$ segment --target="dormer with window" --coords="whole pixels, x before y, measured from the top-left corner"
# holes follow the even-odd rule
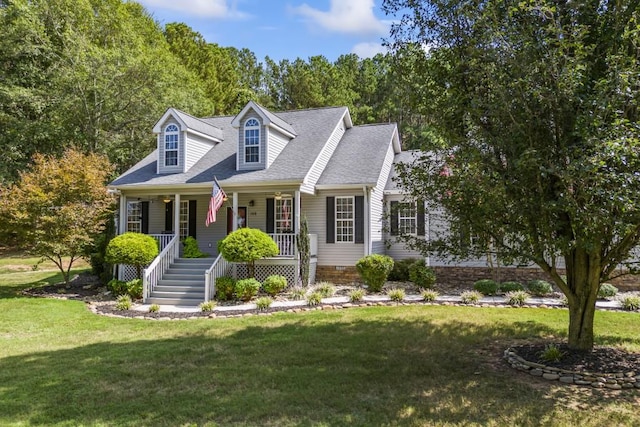
[[[218,143],[222,141],[222,130],[209,123],[180,111],[170,108],[156,124],[153,129],[158,139],[158,152],[157,173],[162,174],[186,172],[196,163],[211,149]]]
[[[236,162],[236,170],[254,170],[267,169],[275,160],[290,140],[297,136],[291,124],[287,123],[283,120],[263,107],[251,101],[244,108],[232,121],[232,126],[238,129],[238,146]]]

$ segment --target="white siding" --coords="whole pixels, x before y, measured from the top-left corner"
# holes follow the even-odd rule
[[[314,192],[315,186],[336,148],[339,142],[345,133],[346,125],[343,117],[337,125],[307,174],[301,187],[301,191],[307,193],[311,194]]]
[[[326,243],[326,196],[363,196],[363,191],[342,191],[321,192],[316,196],[302,194],[301,202],[303,207],[303,211],[307,216],[309,231],[310,234],[317,234],[318,238],[318,265],[343,266],[354,266],[358,260],[364,256],[364,245],[353,243]]]
[[[238,170],[257,170],[265,168],[266,148],[266,129],[261,117],[251,108],[240,121],[238,144]],[[245,127],[244,129],[245,122],[250,118],[255,118],[261,124],[260,131],[260,151],[259,158],[260,162],[256,163],[245,163],[245,148],[244,144],[245,136]]]
[[[387,245],[384,252],[395,260],[399,260],[409,258],[421,258],[423,257],[419,252],[408,249],[403,241],[398,241],[398,236],[392,236],[390,233],[390,227],[389,223],[390,217],[390,205],[392,201],[396,201],[400,202],[404,200],[403,195],[387,195],[385,201],[386,208],[385,211],[386,222],[387,226],[385,232],[386,245]],[[425,234],[430,235],[431,216],[427,213],[425,221]]]
[[[162,125],[158,140],[158,171],[160,174],[173,173],[179,173],[184,172],[185,146],[185,129],[182,129],[177,121],[176,121],[170,116]],[[169,167],[165,166],[165,145],[164,134],[165,128],[170,124],[174,124],[179,127],[178,158],[178,165]]]
[[[383,192],[389,177],[393,163],[394,157],[394,152],[392,142],[388,147],[387,151],[376,186],[371,193],[370,202],[370,223],[371,237],[372,253],[385,254],[385,249],[384,234],[383,230],[385,222],[384,206],[383,199],[384,197]]]
[[[268,154],[266,167],[268,168],[275,160],[282,151],[286,145],[289,141],[289,137],[288,137],[274,129],[270,128],[268,131],[268,146],[266,150]]]
[[[204,138],[200,136],[189,133],[187,133],[187,140],[185,144],[186,157],[186,166],[185,171],[187,171],[209,151],[213,147],[213,143]]]

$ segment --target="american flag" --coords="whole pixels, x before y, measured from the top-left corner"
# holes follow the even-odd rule
[[[226,195],[218,183],[216,179],[214,179],[213,188],[211,198],[209,203],[209,207],[205,223],[207,227],[212,223],[216,221],[216,214],[219,209],[222,205],[226,196]]]

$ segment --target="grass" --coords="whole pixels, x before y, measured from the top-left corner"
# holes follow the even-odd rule
[[[257,425],[263,426],[322,425],[368,426],[373,425],[419,426],[424,425],[563,425],[640,425],[639,390],[622,393],[615,398],[597,390],[571,388],[534,379],[507,369],[499,357],[508,344],[534,338],[556,339],[564,337],[567,325],[567,310],[481,308],[434,306],[375,307],[227,319],[170,322],[102,317],[90,313],[82,302],[21,297],[14,292],[32,284],[59,281],[54,271],[45,277],[32,272],[12,274],[11,284],[0,278],[0,425],[108,426]],[[637,333],[638,313],[598,312],[596,316],[597,343],[640,351],[640,338]]]

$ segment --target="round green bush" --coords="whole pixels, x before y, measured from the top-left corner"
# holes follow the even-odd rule
[[[473,286],[474,290],[475,290],[483,294],[488,296],[497,294],[498,288],[498,284],[494,280],[488,279],[482,279],[475,282]]]
[[[393,281],[410,281],[409,273],[409,269],[411,265],[420,260],[416,258],[408,258],[400,260],[394,262],[394,265],[388,277],[388,280]]]
[[[193,236],[189,236],[184,239],[183,244],[183,258],[204,258],[208,256],[208,254],[201,251],[199,248],[197,240]]]
[[[287,287],[287,281],[286,277],[279,275],[271,275],[266,278],[262,285],[263,290],[268,294],[272,296],[276,295],[282,291]]]
[[[431,267],[427,267],[424,260],[418,260],[413,263],[409,268],[409,278],[411,282],[412,282],[421,289],[428,289],[432,288],[436,281],[436,277],[435,273]]]
[[[377,254],[372,254],[359,259],[356,264],[356,268],[361,278],[371,291],[376,292],[380,291],[386,281],[389,274],[393,268],[394,262],[389,256]]]
[[[611,284],[607,283],[602,283],[598,291],[597,297],[601,299],[604,299],[611,298],[617,295],[618,291],[618,288]]]
[[[150,264],[159,253],[158,244],[154,238],[146,234],[127,232],[112,239],[107,246],[105,253],[105,257],[106,261],[112,264],[123,264],[135,266],[138,278],[142,278],[142,268]]]
[[[222,240],[218,241],[218,250],[227,261],[239,263],[246,263],[250,278],[255,276],[255,261],[263,258],[276,256],[279,252],[278,246],[270,236],[258,229],[248,228],[241,228],[231,233]]]
[[[216,288],[215,292],[217,300],[222,301],[230,300],[233,298],[235,291],[235,287],[236,281],[231,277],[224,276],[216,278],[215,284]]]
[[[256,296],[261,286],[260,282],[253,278],[238,280],[235,284],[235,294],[236,298],[246,302],[251,300],[255,296]]]
[[[552,285],[548,282],[544,280],[532,280],[527,283],[527,288],[530,293],[535,296],[540,297],[545,296],[549,294],[553,291]]]
[[[517,291],[524,291],[524,288],[522,284],[516,281],[508,281],[500,283],[499,288],[501,292],[505,293]]]

